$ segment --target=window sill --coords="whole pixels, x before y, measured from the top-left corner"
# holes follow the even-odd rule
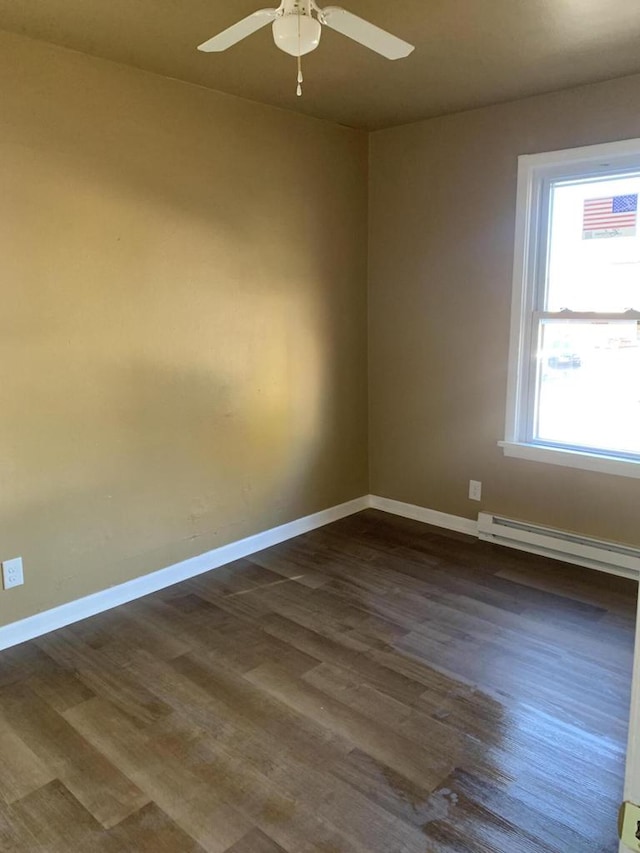
[[[555,448],[531,444],[506,441],[499,441],[498,445],[502,447],[505,456],[520,458],[533,461],[634,478],[640,478],[640,462],[628,459],[605,456],[582,451]]]

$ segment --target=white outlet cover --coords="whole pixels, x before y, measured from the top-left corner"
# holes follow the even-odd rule
[[[10,559],[2,562],[2,571],[4,590],[9,589],[24,584],[23,566],[22,557]]]
[[[481,496],[482,484],[480,481],[470,480],[469,483],[469,499],[479,501],[481,500]]]

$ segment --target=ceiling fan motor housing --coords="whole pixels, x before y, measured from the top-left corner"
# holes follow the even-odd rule
[[[274,41],[277,47],[287,53],[296,57],[304,55],[314,50],[318,47],[321,35],[321,23],[311,15],[309,11],[294,4],[291,11],[286,11],[274,20],[272,27]]]

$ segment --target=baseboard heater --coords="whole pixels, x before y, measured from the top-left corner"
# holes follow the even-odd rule
[[[635,579],[640,576],[640,549],[611,542],[579,535],[552,528],[519,521],[487,513],[481,512],[478,516],[478,535],[480,539],[513,548],[550,557],[568,562]]]

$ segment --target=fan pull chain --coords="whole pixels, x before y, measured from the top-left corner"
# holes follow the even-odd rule
[[[301,85],[304,79],[301,68],[301,57],[302,56],[298,55],[298,62],[297,87],[296,92],[297,96],[302,96],[302,87]]]
[[[301,97],[302,93],[302,87],[303,77],[301,67],[301,29],[300,10],[298,8],[298,46],[297,67],[298,65],[297,84],[296,95]]]

